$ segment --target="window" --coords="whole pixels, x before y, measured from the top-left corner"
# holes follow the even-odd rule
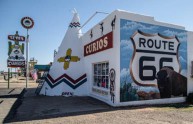
[[[94,84],[92,85],[99,87],[105,88],[108,89],[109,87],[109,64],[108,62],[104,62],[102,63],[96,63],[93,65],[94,67],[93,66],[94,70],[94,76],[93,80],[94,78]]]

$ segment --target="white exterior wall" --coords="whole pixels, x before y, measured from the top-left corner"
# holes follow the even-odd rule
[[[53,63],[51,67],[48,75],[51,75],[46,77],[44,84],[40,92],[40,94],[42,94],[50,96],[62,96],[60,95],[67,96],[87,96],[88,94],[88,87],[85,74],[84,65],[83,47],[81,46],[82,44],[80,40],[80,35],[81,33],[79,19],[78,13],[75,12],[71,22],[69,25],[68,29],[60,45],[58,52],[55,57]],[[65,58],[68,57],[70,56],[70,61]],[[73,58],[77,60],[72,60],[71,58]],[[54,81],[50,80],[53,79]]]
[[[188,32],[188,35],[187,40],[188,38],[187,47],[188,47],[187,54],[188,61],[187,64],[188,72],[187,77],[188,87],[187,85],[188,93],[193,93],[193,77],[190,76],[192,75],[191,72],[193,68],[191,64],[191,61],[193,61],[193,57],[192,52],[193,54],[193,47],[192,49],[193,43],[193,32]]]
[[[89,95],[93,97],[103,101],[113,106],[141,105],[146,104],[155,104],[174,103],[183,102],[185,101],[185,97],[181,97],[164,99],[144,100],[139,101],[121,102],[120,101],[120,19],[124,19],[129,20],[151,24],[155,25],[168,27],[178,29],[185,30],[185,28],[184,27],[166,23],[160,22],[155,21],[153,17],[129,13],[124,11],[116,10],[101,22],[104,22],[104,35],[108,33],[112,30],[110,24],[116,14],[116,24],[115,29],[113,32],[113,48],[103,51],[87,56],[84,58],[85,66],[85,70],[87,71],[89,88],[90,93]],[[115,89],[115,100],[114,105],[110,99],[110,94],[107,95],[109,96],[103,96],[92,92],[93,82],[94,84],[93,75],[93,63],[103,62],[108,60],[109,64],[109,69],[114,68],[116,72]],[[188,84],[188,93],[193,92],[193,78],[190,77],[191,73],[191,61],[193,61],[193,57],[188,53],[193,53],[191,46],[193,46],[193,42],[190,41],[193,40],[193,34],[192,32],[188,32],[188,37],[187,42],[188,48],[187,52],[188,56],[188,64],[187,62],[188,68],[187,80]],[[93,37],[91,41],[90,36],[90,29],[83,37],[82,35],[81,39],[83,43],[83,46],[101,37],[101,34],[100,25],[98,24],[92,28]],[[104,90],[104,88],[103,88],[99,88],[97,89]],[[107,91],[109,94],[109,88]]]
[[[87,70],[87,74],[88,80],[87,80],[89,87],[89,95],[93,97],[103,101],[111,105],[113,105],[110,99],[110,91],[109,87],[108,89],[103,88],[95,87],[94,88],[108,92],[108,96],[101,95],[96,93],[92,92],[93,82],[94,84],[93,74],[94,76],[93,65],[94,63],[105,62],[109,62],[109,70],[112,68],[116,70],[116,82],[118,82],[119,77],[119,73],[117,70],[119,70],[119,55],[120,43],[118,37],[119,32],[118,28],[119,28],[117,24],[118,24],[118,18],[115,23],[116,23],[115,30],[113,30],[113,48],[108,49],[88,56],[84,57],[85,67],[86,72]],[[83,47],[87,44],[101,37],[102,37],[101,32],[100,25],[98,25],[102,22],[104,23],[103,26],[104,28],[103,35],[105,35],[112,31],[111,22],[114,19],[115,13],[112,13],[106,18],[95,26],[81,37],[81,41],[83,42]],[[93,37],[91,41],[90,37],[90,33],[92,29]],[[117,98],[116,100],[116,94],[115,97],[115,103],[117,103],[119,102]],[[117,88],[118,88],[117,83],[115,85],[116,90]],[[109,85],[110,87],[110,83],[109,81]],[[116,93],[117,93],[117,89],[116,91],[115,89]]]
[[[184,27],[171,24],[163,23],[164,22],[159,22],[155,21],[153,17],[140,15],[136,14],[129,13],[124,11],[118,11],[116,12],[120,14],[118,14],[119,20],[122,19],[130,20],[140,22],[162,26],[168,27],[172,28],[185,30],[185,28]],[[183,102],[185,101],[185,97],[179,97],[177,98],[161,99],[147,100],[135,101],[123,102],[119,102],[114,106],[128,106],[128,105],[130,106],[150,104],[157,104],[172,103],[176,103]],[[117,83],[117,84],[119,88],[117,90],[117,94],[120,94],[120,83]],[[116,101],[120,101],[120,95],[117,95],[116,99],[118,100]],[[188,92],[193,91],[193,89],[189,88],[188,87]],[[189,78],[188,85],[189,87],[191,84],[190,80]],[[187,42],[189,42],[191,38],[193,39],[192,37],[190,37]],[[118,82],[120,82],[120,77],[119,80]],[[189,62],[188,65],[190,64]],[[191,80],[193,81],[192,78]],[[188,51],[187,53],[189,53]],[[119,37],[120,39],[120,36]],[[120,40],[119,41],[120,43]],[[193,57],[192,58],[193,60]]]

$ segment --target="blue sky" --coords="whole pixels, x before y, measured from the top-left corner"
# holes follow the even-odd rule
[[[53,55],[54,49],[58,48],[63,38],[68,27],[69,22],[72,18],[72,11],[75,7],[79,14],[81,20],[80,23],[83,24],[91,16],[97,11],[107,12],[110,13],[117,9],[125,10],[131,12],[140,14],[145,15],[154,16],[155,20],[184,26],[188,30],[193,31],[193,0],[129,0],[0,0],[0,64],[0,70],[7,70],[7,63],[6,63],[8,56],[7,54],[8,50],[8,42],[7,35],[15,34],[15,31],[19,31],[19,35],[26,35],[26,30],[21,26],[20,21],[22,17],[27,16],[34,18],[35,24],[33,29],[29,30],[30,40],[30,58],[34,57],[38,60],[38,64],[47,64],[53,60]],[[97,14],[83,29],[83,33],[99,22],[108,15]]]

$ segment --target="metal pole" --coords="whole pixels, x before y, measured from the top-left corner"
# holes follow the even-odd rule
[[[97,12],[99,11],[95,12],[83,25],[79,28],[79,30],[83,28],[95,15],[99,13],[104,14],[108,14],[110,13],[102,12]]]
[[[10,70],[11,77],[12,79],[12,67]]]
[[[26,89],[28,86],[28,80],[29,72],[28,74],[29,70],[29,66],[28,59],[28,55],[29,43],[28,45],[29,39],[28,30],[27,28],[27,33],[26,46]]]
[[[8,90],[9,88],[10,81],[9,80],[10,76],[9,78],[10,72],[10,68],[8,68]]]

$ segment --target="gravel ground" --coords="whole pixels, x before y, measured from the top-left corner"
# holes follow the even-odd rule
[[[74,115],[63,117],[53,118],[38,120],[19,122],[13,123],[16,124],[23,124],[27,123],[36,124],[41,124],[45,123],[50,124],[127,124],[125,123],[132,124],[182,124],[193,124],[193,105],[190,105],[186,106],[179,104],[181,105],[172,107],[166,107],[168,106],[162,107],[138,107],[130,108],[128,107],[111,109],[110,111],[106,111],[102,112],[87,114]],[[179,106],[182,106],[184,107],[179,108]]]
[[[26,81],[25,77],[20,77],[16,78],[14,77],[10,79],[10,85],[9,83],[10,88],[25,88],[26,86]],[[4,80],[3,76],[0,76],[0,88],[8,88],[8,81]],[[30,80],[28,82],[28,88],[36,88],[38,84],[39,83],[37,83],[33,80],[30,78]]]
[[[193,105],[181,104],[176,104],[172,105],[164,105],[156,107],[150,107],[146,106],[140,107],[127,107],[115,108],[105,109],[104,111],[96,112],[92,111],[88,113],[75,113],[72,115],[62,115],[62,117],[59,116],[51,117],[44,119],[26,121],[12,122],[10,123],[19,124],[45,124],[43,123],[50,124],[193,124]],[[16,87],[25,87],[25,81],[21,82],[23,83],[12,83],[11,86]],[[7,86],[7,84],[0,81],[0,87],[2,88]],[[29,87],[35,87],[38,85],[35,83],[29,83]],[[3,99],[4,101],[0,104],[2,105],[7,102],[8,104],[10,99]],[[0,111],[1,115],[3,111]]]
[[[10,110],[12,106],[15,102],[17,99],[18,98],[10,98],[8,99],[4,98],[0,98],[0,123],[3,123],[4,118],[6,117]]]

